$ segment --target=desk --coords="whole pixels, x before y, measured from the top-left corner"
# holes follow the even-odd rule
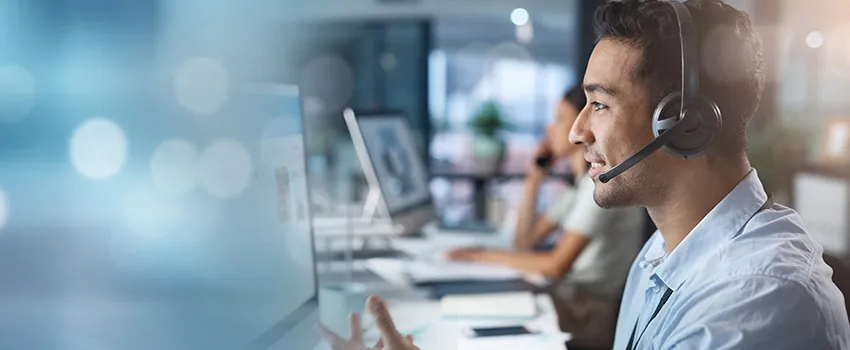
[[[370,292],[381,296],[387,301],[389,310],[400,332],[413,335],[417,346],[424,350],[450,350],[459,349],[464,337],[461,332],[463,328],[479,325],[498,325],[500,321],[488,320],[474,320],[459,318],[443,318],[440,314],[440,301],[427,299],[427,291],[413,288],[398,271],[399,276],[393,276],[391,271],[380,276],[366,269],[364,263],[353,264],[356,270],[351,273],[352,281],[366,285]],[[502,321],[503,324],[514,324],[519,322],[533,325],[545,333],[535,339],[540,343],[526,348],[530,350],[566,349],[565,342],[569,340],[552,335],[559,333],[559,324],[554,302],[548,294],[538,294],[536,298],[539,313],[535,318],[523,321]],[[341,261],[331,266],[327,266],[326,272],[320,275],[320,282],[338,282],[346,278],[345,267],[350,266]],[[379,334],[372,322],[364,321],[366,327],[365,336],[368,344],[373,344],[378,338]],[[448,244],[440,239],[440,233],[426,235],[433,245],[441,246]],[[498,245],[503,238],[495,235],[491,237],[494,245]],[[331,348],[326,344],[322,344],[316,350],[326,350]],[[461,239],[455,242],[462,244]]]
[[[387,302],[389,310],[401,334],[412,334],[418,347],[424,350],[461,350],[460,343],[464,337],[461,332],[466,327],[482,325],[514,324],[518,321],[475,320],[456,318],[443,318],[440,314],[440,300],[429,300],[425,292],[397,282],[391,283],[368,271],[360,269],[353,274],[353,281],[366,285],[372,293],[382,296]],[[559,331],[558,318],[554,304],[549,294],[538,294],[536,299],[539,312],[537,317],[520,322],[532,325],[543,332],[551,334]],[[554,336],[542,335],[539,339],[539,346],[529,350],[566,349],[565,342],[569,339],[559,339]],[[368,344],[374,344],[380,335],[371,321],[364,320],[365,329],[364,336]],[[342,275],[326,274],[321,278],[330,281],[343,279]],[[324,343],[314,350],[329,350],[330,346]]]

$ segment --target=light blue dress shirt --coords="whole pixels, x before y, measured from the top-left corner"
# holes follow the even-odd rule
[[[831,280],[832,270],[822,259],[823,248],[808,236],[796,211],[774,203],[760,211],[767,198],[756,172],[752,170],[690,233],[671,254],[667,254],[662,236],[657,231],[647,242],[632,265],[625,289],[616,331],[615,350],[625,349],[638,319],[635,349],[850,349],[850,327],[842,294]],[[671,297],[653,320],[646,324],[667,288],[674,290]]]

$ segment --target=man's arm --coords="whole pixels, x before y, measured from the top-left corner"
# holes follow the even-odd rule
[[[830,349],[827,337],[827,329],[813,296],[797,283],[773,276],[747,275],[709,284],[677,305],[662,326],[671,328],[661,330],[654,340],[660,349],[727,349]]]

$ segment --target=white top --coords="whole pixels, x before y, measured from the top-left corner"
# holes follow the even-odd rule
[[[579,179],[575,188],[568,188],[547,209],[545,214],[550,220],[559,222],[561,231],[552,237],[557,240],[564,231],[588,235],[592,239],[575,261],[571,270],[565,278],[564,283],[582,286],[586,290],[601,296],[615,298],[622,294],[629,267],[643,244],[642,234],[645,216],[642,208],[634,207],[603,209],[599,207],[593,199],[594,181],[586,176]]]

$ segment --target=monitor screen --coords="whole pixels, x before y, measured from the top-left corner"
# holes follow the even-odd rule
[[[430,190],[428,184],[428,177],[424,163],[415,145],[411,128],[406,118],[400,114],[377,114],[373,115],[359,114],[357,118],[357,125],[371,165],[378,182],[390,215],[394,215],[407,210],[426,204],[430,204]]]
[[[0,141],[7,152],[0,162],[0,284],[0,349],[239,349],[259,342],[269,346],[287,332],[280,325],[301,318],[316,305],[316,287],[300,101],[297,89],[291,86],[233,87],[222,111],[213,115],[197,115],[185,110],[163,110],[143,101],[129,101],[117,108],[68,108],[61,111],[47,109],[12,127],[16,131]]]

